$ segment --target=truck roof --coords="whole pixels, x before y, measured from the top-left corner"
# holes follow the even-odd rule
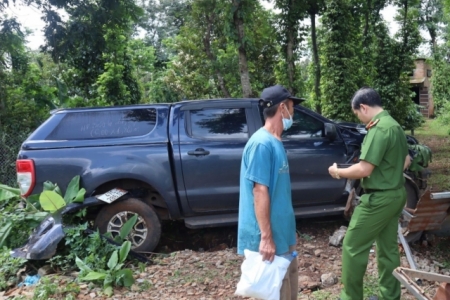
[[[179,104],[186,104],[199,103],[207,101],[216,102],[231,101],[242,102],[240,101],[247,102],[255,102],[261,100],[258,98],[216,98],[212,99],[206,99],[184,100],[179,102],[167,103],[156,103],[136,104],[128,105],[106,106],[85,107],[71,108],[60,108],[50,111],[51,114],[56,114],[62,112],[70,111],[73,112],[89,110],[110,110],[128,108],[139,108],[151,106],[154,107],[164,107],[171,106]]]

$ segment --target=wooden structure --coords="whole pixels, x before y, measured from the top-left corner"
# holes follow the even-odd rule
[[[434,113],[434,106],[431,91],[431,81],[432,71],[431,66],[427,63],[425,58],[416,58],[415,61],[415,68],[410,79],[411,89],[415,94],[413,100],[417,105],[421,106],[420,111],[424,117],[430,118]]]

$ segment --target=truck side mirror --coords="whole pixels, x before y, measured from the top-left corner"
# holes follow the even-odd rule
[[[334,141],[337,137],[337,130],[335,124],[329,123],[325,123],[325,137],[327,137],[330,141]]]

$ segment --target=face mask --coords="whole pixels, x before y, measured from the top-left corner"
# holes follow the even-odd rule
[[[286,119],[282,117],[283,127],[283,128],[285,131],[289,129],[292,126],[293,122],[292,116],[290,114],[285,105],[286,112],[287,110],[289,117],[289,119]]]

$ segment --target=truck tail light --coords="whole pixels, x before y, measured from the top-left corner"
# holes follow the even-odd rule
[[[35,184],[35,174],[34,161],[29,159],[20,159],[16,161],[17,180],[22,196],[25,197],[29,196],[34,188]]]

